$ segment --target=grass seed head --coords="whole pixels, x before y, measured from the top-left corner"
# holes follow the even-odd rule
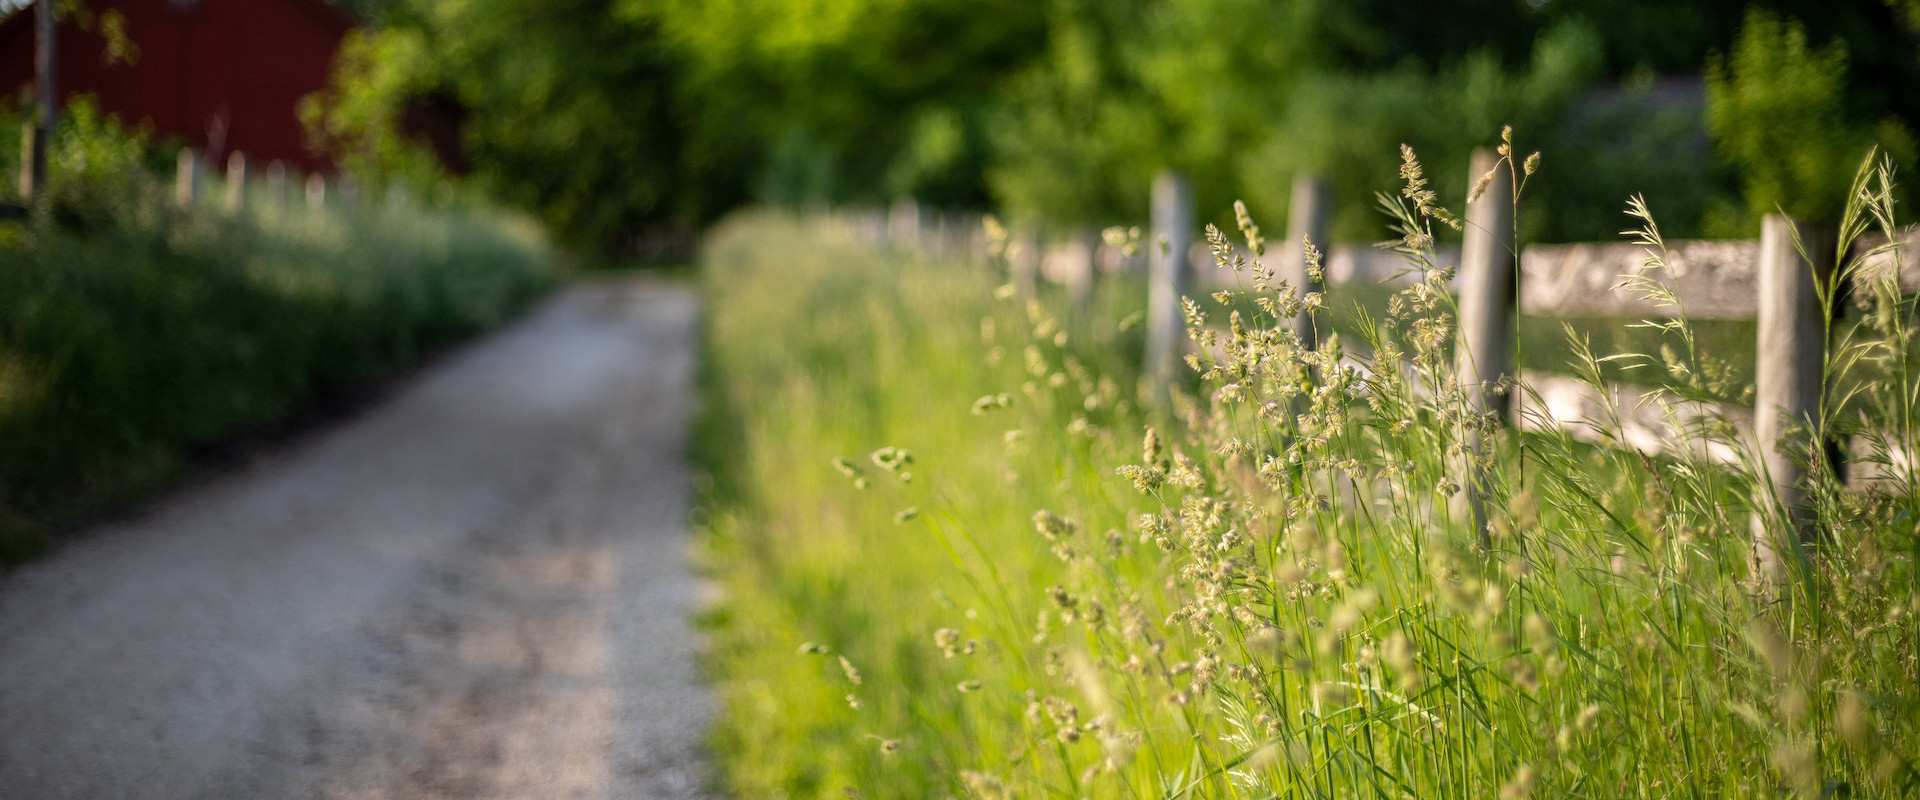
[[[1530,764],[1521,764],[1516,770],[1513,776],[1502,788],[1500,792],[1500,800],[1524,800],[1531,795],[1534,785],[1538,778],[1537,772]]]

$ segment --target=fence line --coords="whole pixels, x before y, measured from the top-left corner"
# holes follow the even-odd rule
[[[1480,150],[1473,157],[1473,179],[1493,171],[1494,182],[1468,210],[1468,232],[1461,250],[1438,252],[1441,263],[1456,263],[1462,380],[1470,403],[1526,430],[1552,424],[1581,438],[1652,454],[1674,454],[1677,446],[1725,463],[1742,460],[1734,442],[1753,454],[1763,484],[1756,502],[1777,512],[1756,516],[1755,549],[1763,563],[1787,535],[1807,536],[1804,463],[1839,464],[1848,447],[1808,441],[1802,423],[1818,412],[1826,323],[1835,310],[1818,305],[1814,280],[1833,281],[1833,232],[1772,214],[1764,220],[1761,239],[1667,242],[1663,254],[1666,271],[1654,278],[1673,291],[1690,319],[1756,319],[1756,400],[1752,407],[1690,403],[1671,398],[1645,403],[1650,388],[1609,385],[1600,390],[1612,396],[1620,429],[1602,434],[1594,424],[1602,404],[1594,389],[1572,379],[1537,373],[1518,375],[1533,396],[1499,397],[1486,389],[1516,372],[1511,360],[1519,315],[1639,319],[1677,314],[1619,286],[1624,276],[1644,275],[1650,264],[1646,247],[1628,242],[1516,245],[1512,237],[1511,168]],[[1130,257],[1083,228],[1047,244],[1036,229],[1024,228],[1013,238],[1000,264],[1023,293],[1041,281],[1067,285],[1075,313],[1085,312],[1099,274],[1148,270],[1150,283],[1142,400],[1165,411],[1186,348],[1179,298],[1237,281],[1223,270],[1194,268],[1213,261],[1197,234],[1192,188],[1182,176],[1165,171],[1155,178],[1146,258]],[[1296,179],[1286,242],[1266,258],[1291,285],[1313,289],[1299,255],[1302,238],[1323,247],[1328,284],[1390,282],[1407,269],[1396,255],[1367,245],[1320,245],[1327,235],[1331,190],[1308,175]],[[859,239],[919,253],[963,254],[977,263],[990,264],[977,215],[928,216],[916,206],[897,203],[887,211],[846,214],[844,228]],[[1865,275],[1897,267],[1904,291],[1920,291],[1920,259],[1896,258],[1891,251],[1920,245],[1920,234],[1910,234],[1900,247],[1877,251],[1884,239],[1855,243]],[[1727,440],[1688,434],[1711,419],[1725,420],[1734,430]],[[1857,488],[1883,477],[1858,464],[1844,475]],[[1477,492],[1468,492],[1466,513],[1481,528],[1486,518]],[[972,240],[955,247],[953,230],[972,231]],[[1801,248],[1826,257],[1818,263],[1800,257]],[[1916,455],[1898,450],[1892,458],[1911,462]],[[1761,517],[1787,523],[1768,530]]]
[[[295,177],[285,162],[274,160],[265,165],[263,181],[257,179],[247,156],[242,151],[232,151],[227,157],[224,170],[219,173],[220,202],[228,212],[239,213],[246,209],[257,183],[263,183],[267,200],[273,207],[283,209],[290,206]],[[182,148],[178,153],[173,192],[175,204],[183,208],[197,208],[208,194],[208,158],[203,152],[195,148]],[[319,210],[335,199],[352,207],[360,202],[358,187],[349,177],[309,173],[298,179],[308,209]],[[393,191],[388,191],[389,202],[399,196]]]

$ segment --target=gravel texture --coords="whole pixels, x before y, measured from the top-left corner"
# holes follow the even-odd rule
[[[708,798],[713,783],[702,742],[714,704],[697,674],[691,617],[697,587],[685,561],[689,477],[685,456],[693,382],[697,305],[691,290],[647,277],[571,286],[526,319],[438,363],[363,415],[268,453],[0,580],[0,798]]]

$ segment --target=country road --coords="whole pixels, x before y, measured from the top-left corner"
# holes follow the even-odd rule
[[[696,587],[687,567],[685,526],[690,480],[684,456],[693,396],[697,306],[692,290],[651,278],[621,278],[572,286],[511,327],[439,361],[369,410],[181,493],[0,580],[0,800],[299,798],[692,798],[712,794],[703,741],[713,702],[698,678],[690,623]]]

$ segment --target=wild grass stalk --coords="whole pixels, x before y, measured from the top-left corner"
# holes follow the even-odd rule
[[[1631,360],[1570,340],[1573,370],[1595,384],[1627,361],[1662,379],[1642,401],[1664,406],[1679,446],[1660,456],[1582,442],[1559,426],[1521,434],[1474,410],[1456,380],[1449,272],[1433,255],[1434,225],[1450,217],[1419,187],[1418,160],[1408,152],[1407,194],[1383,197],[1418,280],[1394,293],[1383,316],[1351,322],[1356,358],[1336,334],[1307,349],[1291,320],[1325,308],[1209,234],[1226,269],[1245,269],[1250,286],[1186,305],[1196,378],[1168,418],[1148,421],[1121,390],[1133,342],[1114,326],[1066,327],[1042,301],[991,303],[976,272],[890,261],[824,240],[793,221],[747,220],[717,237],[706,274],[712,299],[709,388],[717,403],[702,437],[715,480],[706,501],[710,565],[729,595],[716,612],[714,664],[730,711],[719,740],[742,796],[1063,797],[1907,796],[1920,790],[1919,484],[1914,483],[1914,298],[1900,293],[1895,270],[1857,266],[1866,320],[1833,349],[1837,372],[1872,362],[1884,377],[1826,403],[1819,426],[1862,434],[1886,476],[1863,491],[1818,490],[1824,537],[1807,548],[1788,592],[1755,582],[1748,522],[1757,508],[1752,463],[1711,458],[1708,446],[1744,447],[1725,421],[1698,417],[1686,403],[1725,394],[1684,313],[1653,325],[1670,350]],[[1858,214],[1896,235],[1884,166],[1857,187]],[[1491,518],[1485,540],[1452,509],[1469,482],[1463,463],[1478,471]],[[1650,260],[1662,259],[1659,231],[1636,204]],[[1614,412],[1584,422],[1620,437]],[[1628,288],[1658,294],[1666,289],[1652,276]]]

